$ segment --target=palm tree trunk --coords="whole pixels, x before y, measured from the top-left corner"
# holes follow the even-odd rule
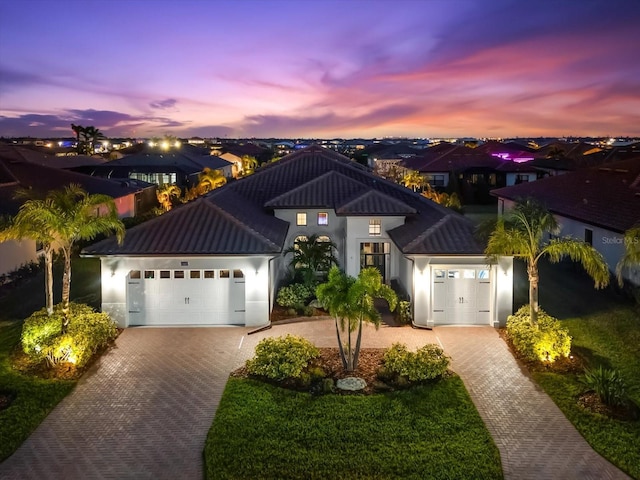
[[[335,317],[336,332],[338,341],[339,353],[342,362],[343,368],[343,369],[347,370],[347,360],[345,355],[344,348],[342,343],[340,331],[338,323],[338,319],[339,318]]]
[[[63,329],[65,329],[69,322],[69,310],[70,294],[71,272],[71,248],[63,247],[64,259],[64,268],[62,290],[62,310],[64,319],[63,322]]]
[[[348,332],[348,342],[347,351],[348,355],[347,362],[347,371],[352,371],[354,370],[353,363],[353,354],[351,338],[351,324],[349,319]]]
[[[528,272],[529,288],[530,317],[531,326],[537,324],[539,309],[538,291],[539,281],[539,275],[536,263],[530,262],[527,268]]]
[[[52,249],[51,245],[45,245],[44,249],[45,269],[45,304],[48,315],[52,315],[53,311],[53,265],[52,267],[53,261]]]
[[[358,332],[358,333],[354,355],[353,368],[353,370],[357,369],[361,344],[362,331],[363,321],[361,316],[359,323]]]

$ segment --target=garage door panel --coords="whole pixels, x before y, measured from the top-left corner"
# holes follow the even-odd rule
[[[442,267],[433,269],[433,278],[432,317],[435,325],[460,325],[489,324],[491,316],[491,282],[489,276],[489,270],[470,266],[457,266],[453,267]]]

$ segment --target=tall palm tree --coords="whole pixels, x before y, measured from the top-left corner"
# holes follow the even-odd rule
[[[620,286],[623,286],[623,270],[628,267],[640,265],[640,224],[630,229],[625,233],[623,243],[624,241],[625,251],[623,255],[616,266],[616,275]]]
[[[51,199],[42,200],[38,199],[31,199],[23,203],[19,211],[0,232],[0,242],[8,240],[18,240],[26,238],[42,244],[43,253],[45,264],[45,305],[48,315],[53,314],[53,243],[55,240],[55,233],[51,225],[47,224],[45,220],[46,216],[46,212],[53,208]]]
[[[167,212],[172,209],[172,198],[181,196],[181,188],[174,184],[161,184],[157,189],[156,194],[158,202],[160,203],[163,209]]]
[[[220,170],[214,170],[206,166],[203,171],[199,175],[198,191],[203,194],[224,185],[227,181],[226,178]]]
[[[125,228],[122,222],[118,217],[115,203],[113,198],[107,195],[97,194],[89,194],[77,184],[71,184],[61,190],[50,191],[45,200],[48,208],[42,210],[40,218],[44,225],[49,226],[62,251],[64,258],[64,265],[62,289],[62,309],[65,319],[64,328],[68,323],[71,276],[71,261],[72,251],[77,242],[83,240],[91,240],[100,234],[115,233],[119,243],[124,239]]]
[[[71,125],[71,129],[72,129],[76,136],[76,149],[78,154],[80,154],[84,153],[84,146],[82,140],[81,142],[81,137],[84,138],[84,127],[72,123]]]
[[[93,126],[89,126],[84,128],[84,134],[87,145],[86,144],[87,153],[92,156],[95,153],[94,144],[96,142],[106,138],[104,134],[97,128]]]
[[[361,343],[363,322],[370,322],[378,328],[381,322],[381,317],[374,305],[374,299],[383,297],[388,303],[391,311],[395,310],[397,303],[397,297],[395,293],[389,286],[382,283],[382,277],[379,271],[374,267],[362,269],[356,279],[341,272],[337,267],[332,267],[329,272],[328,281],[318,286],[316,290],[317,298],[334,318],[339,351],[344,370],[351,371],[357,369]],[[354,345],[352,335],[357,329],[357,334]],[[347,338],[345,343],[342,342],[345,334]]]
[[[490,235],[485,252],[489,257],[495,257],[501,255],[508,255],[524,259],[527,264],[529,287],[530,321],[533,326],[537,323],[539,309],[538,296],[539,277],[538,263],[541,258],[547,257],[552,263],[556,263],[568,256],[573,262],[580,262],[595,284],[595,288],[602,288],[608,285],[610,276],[607,264],[602,255],[589,244],[569,237],[559,238],[543,241],[543,237],[546,232],[558,232],[558,225],[553,215],[540,204],[532,199],[527,199],[517,204],[508,216],[499,219],[494,230]]]
[[[324,241],[317,234],[313,234],[306,239],[296,241],[294,245],[284,250],[283,255],[291,253],[292,257],[289,264],[295,272],[299,272],[305,284],[310,285],[317,281],[318,275],[326,274],[332,266],[337,264],[338,262],[333,252],[336,247],[335,243],[328,241]]]
[[[425,182],[424,183],[424,178],[419,172],[414,170],[409,170],[403,177],[401,182],[404,186],[408,188],[412,188],[414,192],[423,187]]]

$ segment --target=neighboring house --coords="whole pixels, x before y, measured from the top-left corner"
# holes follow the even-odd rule
[[[165,150],[159,147],[151,147],[146,145],[141,147],[141,151],[99,165],[78,167],[73,169],[96,177],[140,180],[158,185],[169,184],[176,184],[182,188],[188,188],[198,183],[199,175],[206,167],[215,170],[221,170],[225,177],[232,178],[232,164],[217,156],[209,154],[208,150],[190,145],[183,145]]]
[[[473,234],[474,226],[468,219],[396,184],[377,177],[355,162],[329,149],[313,145],[262,167],[255,174],[227,184],[194,201],[129,230],[121,247],[112,237],[84,249],[81,255],[101,258],[102,270],[102,306],[120,325],[231,324],[258,326],[267,324],[277,290],[287,276],[289,259],[282,252],[297,240],[317,233],[338,246],[335,254],[346,273],[355,277],[363,267],[373,266],[379,269],[386,283],[396,282],[411,296],[415,324],[426,326],[448,324],[503,325],[512,310],[512,257],[505,257],[490,266]]]
[[[505,186],[510,186],[522,183],[527,183],[536,181],[538,179],[539,173],[537,168],[529,162],[523,162],[507,161],[496,167],[496,171],[504,175]]]
[[[44,197],[49,191],[62,188],[72,183],[78,184],[90,194],[105,194],[114,198],[120,219],[134,216],[156,206],[155,186],[144,184],[103,179],[39,164],[33,161],[35,153],[31,151],[26,156],[30,161],[25,160],[25,152],[22,148],[0,144],[0,215],[15,216],[24,200],[14,198],[19,190],[28,190],[37,196]],[[40,250],[32,240],[19,241],[0,242],[0,274],[7,273],[28,262],[36,260]],[[49,157],[46,161],[60,159],[60,157]]]
[[[236,178],[243,173],[244,166],[242,160],[244,156],[255,157],[259,164],[271,160],[272,154],[270,150],[251,143],[224,143],[219,150],[220,153],[216,153],[222,158],[233,164],[232,171],[233,178]]]
[[[533,183],[525,183],[492,191],[498,199],[499,214],[507,211],[520,199],[530,197],[539,201],[553,213],[561,227],[560,236],[568,235],[592,244],[605,258],[611,271],[615,271],[616,266],[624,251],[623,236],[625,231],[640,223],[640,157],[608,164],[600,167],[586,168],[564,174],[543,179]],[[624,272],[625,278],[636,285],[640,285],[640,269],[636,268]]]

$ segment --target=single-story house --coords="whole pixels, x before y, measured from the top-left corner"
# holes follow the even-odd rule
[[[78,184],[90,194],[104,194],[113,197],[120,218],[132,217],[157,205],[154,185],[133,181],[120,181],[97,178],[75,172],[47,166],[35,161],[38,154],[32,151],[25,151],[22,147],[0,144],[0,215],[14,216],[18,211],[24,200],[14,198],[18,190],[28,190],[39,196],[44,197],[48,191],[62,188],[72,183]],[[12,271],[24,264],[36,260],[41,251],[33,240],[24,239],[20,241],[8,241],[0,243],[0,275]],[[55,156],[45,160],[58,160]]]
[[[519,199],[531,197],[537,200],[547,207],[555,216],[561,228],[558,236],[571,236],[589,243],[604,256],[611,271],[615,271],[616,266],[624,252],[623,236],[626,231],[635,226],[640,225],[640,156],[636,158],[607,164],[599,167],[585,168],[562,175],[545,178],[532,183],[525,183],[495,190],[490,193],[498,198],[498,214],[508,211]],[[633,284],[640,285],[640,268],[626,269],[623,276]]]
[[[489,263],[473,234],[474,226],[468,219],[405,188],[374,175],[361,165],[329,149],[314,145],[262,167],[254,174],[223,186],[196,200],[129,230],[121,246],[112,237],[85,248],[81,255],[101,258],[102,309],[113,317],[121,327],[136,325],[190,325],[235,324],[258,327],[267,324],[278,288],[286,276],[290,258],[282,253],[298,239],[317,234],[335,243],[339,266],[349,275],[356,276],[363,267],[378,267],[386,283],[396,283],[410,295],[415,325],[428,326],[450,324],[503,325],[512,310],[512,257],[504,257],[494,264]]]

